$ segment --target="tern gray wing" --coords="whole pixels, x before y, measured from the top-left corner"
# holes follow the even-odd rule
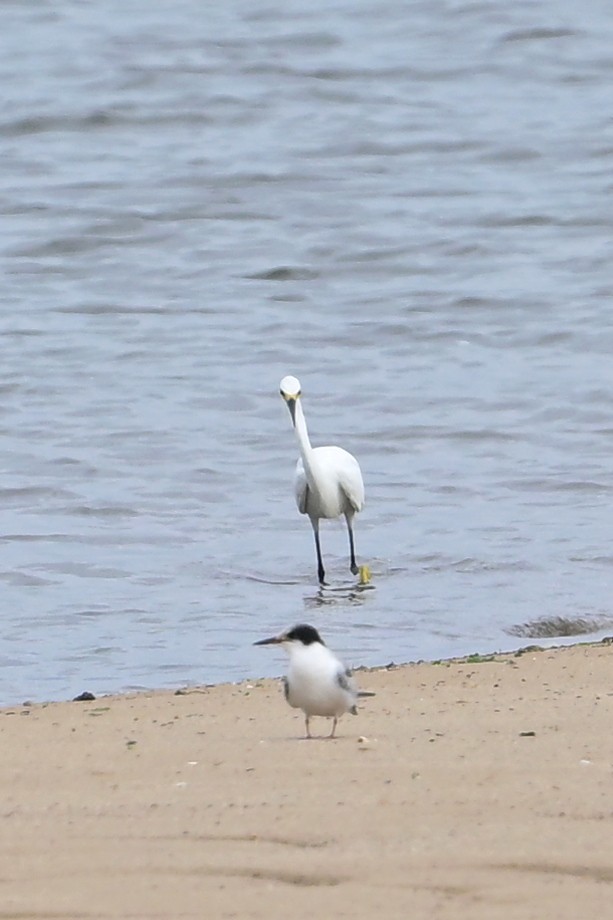
[[[337,681],[340,687],[351,694],[355,698],[376,696],[374,692],[366,691],[358,691],[354,683],[351,670],[349,669],[340,670],[337,674]],[[353,715],[357,715],[357,709],[355,705],[348,711]]]
[[[352,677],[352,672],[348,669],[342,669],[337,672],[337,682],[342,689],[356,696],[356,689]]]
[[[354,700],[357,698],[357,692],[352,679],[352,674],[350,669],[342,669],[337,672],[337,681],[340,687],[351,695]],[[348,710],[350,714],[354,715],[358,714],[355,702]]]

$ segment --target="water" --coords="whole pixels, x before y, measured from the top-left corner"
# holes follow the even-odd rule
[[[608,5],[543,2],[269,2],[118,4],[20,2],[4,4],[0,31],[2,294],[0,314],[1,564],[0,702],[218,681],[281,671],[283,659],[250,643],[299,620],[313,621],[350,664],[376,664],[521,645],[506,630],[537,617],[609,617],[613,572],[611,533],[613,399],[611,294],[613,123],[610,112],[613,24]],[[277,385],[286,372],[300,376],[313,443],[341,443],[361,459],[368,504],[357,520],[357,554],[372,567],[374,591],[318,594],[310,526],[294,508],[291,481],[297,450]],[[345,529],[327,522],[321,532],[326,563],[335,584],[347,582]]]

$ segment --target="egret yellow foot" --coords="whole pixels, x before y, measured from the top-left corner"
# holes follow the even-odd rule
[[[359,585],[366,585],[370,583],[371,577],[371,573],[370,569],[368,565],[364,564],[359,567]]]

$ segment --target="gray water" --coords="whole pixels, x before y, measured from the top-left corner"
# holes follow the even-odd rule
[[[0,39],[1,261],[0,702],[229,680],[282,671],[282,656],[250,644],[297,621],[313,621],[349,664],[378,664],[518,646],[512,627],[540,617],[608,617],[612,612],[613,373],[612,369],[613,13],[606,3],[364,0],[134,3],[19,2],[2,4]],[[293,504],[292,479],[297,447],[277,385],[287,372],[300,376],[313,443],[339,443],[359,456],[368,500],[356,524],[359,561],[371,565],[374,590],[318,592],[311,528]],[[342,523],[323,523],[321,540],[332,583],[347,586],[346,537]]]

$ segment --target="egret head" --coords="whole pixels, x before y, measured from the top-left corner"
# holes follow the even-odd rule
[[[281,380],[280,387],[280,392],[282,397],[288,406],[293,423],[295,424],[295,415],[296,401],[301,397],[301,388],[299,380],[295,376],[288,375]]]

